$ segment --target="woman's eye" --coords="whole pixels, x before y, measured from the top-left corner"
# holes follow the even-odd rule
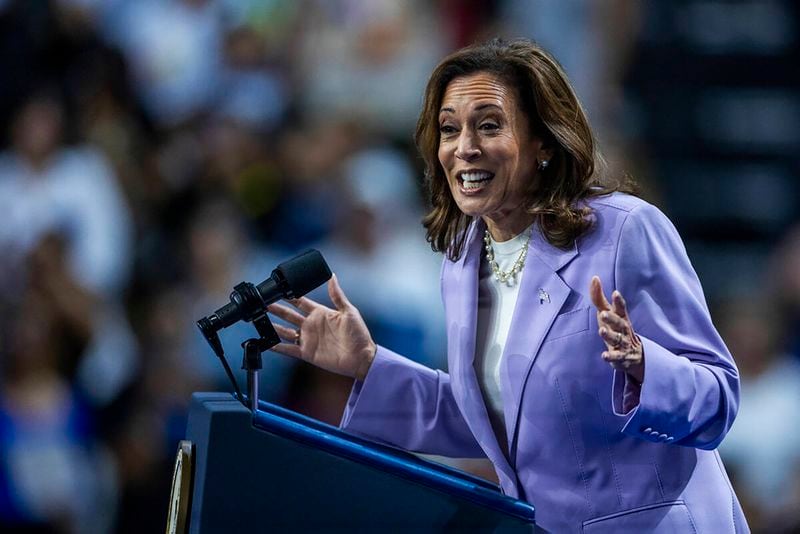
[[[450,134],[455,132],[456,130],[453,126],[447,125],[441,125],[439,129],[441,134]]]
[[[485,130],[491,131],[495,130],[499,128],[499,125],[495,123],[491,122],[485,122],[487,123],[483,123],[480,125],[480,129]]]

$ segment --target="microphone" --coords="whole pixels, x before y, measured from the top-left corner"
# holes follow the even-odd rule
[[[267,279],[257,285],[243,282],[236,286],[230,296],[230,303],[218,309],[212,314],[197,321],[197,325],[218,355],[222,353],[222,347],[215,333],[241,320],[252,321],[265,314],[268,305],[283,298],[290,299],[298,298],[326,282],[332,275],[330,269],[319,251],[312,249],[278,265]]]

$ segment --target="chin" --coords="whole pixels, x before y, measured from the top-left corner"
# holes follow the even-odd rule
[[[461,212],[468,216],[477,218],[482,217],[486,214],[488,210],[483,206],[476,206],[474,202],[463,202],[456,201],[457,206]]]
[[[482,198],[469,197],[463,194],[459,191],[451,191],[451,195],[460,211],[468,216],[475,217],[480,217],[492,210],[487,209],[486,203],[488,199]]]

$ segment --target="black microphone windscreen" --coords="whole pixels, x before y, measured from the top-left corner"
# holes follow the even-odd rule
[[[290,298],[297,298],[304,295],[322,284],[331,278],[331,272],[323,257],[319,251],[312,249],[279,265],[274,271],[285,281],[288,290],[286,296]]]

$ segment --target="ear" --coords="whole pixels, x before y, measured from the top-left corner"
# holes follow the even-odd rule
[[[530,140],[530,147],[534,154],[537,162],[545,160],[549,161],[553,156],[555,152],[552,142],[547,141],[543,135],[533,134]]]
[[[555,151],[551,148],[545,147],[544,145],[540,145],[535,159],[539,162],[546,161],[550,161],[553,157]]]

